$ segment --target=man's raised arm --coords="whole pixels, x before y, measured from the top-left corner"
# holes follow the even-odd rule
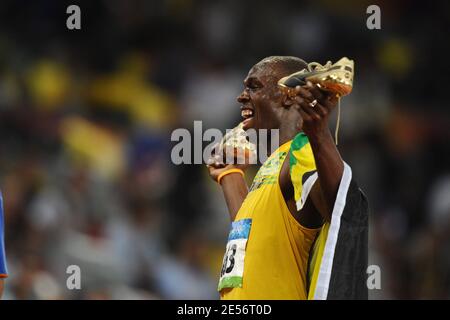
[[[296,98],[298,104],[297,106],[303,120],[302,128],[303,132],[307,135],[313,152],[319,180],[312,189],[310,195],[314,205],[317,210],[326,220],[330,220],[340,182],[343,174],[344,166],[343,161],[338,151],[328,126],[329,116],[335,107],[337,102],[337,97],[320,90],[318,87],[308,83],[307,87],[297,87],[296,90],[298,94]]]

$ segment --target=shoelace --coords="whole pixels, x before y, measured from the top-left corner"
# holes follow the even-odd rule
[[[340,96],[338,99],[338,111],[336,124],[335,133],[335,139],[336,147],[338,144],[338,135],[340,124],[340,117],[341,111],[340,100]]]
[[[324,69],[329,68],[333,65],[331,61],[326,61],[328,62],[324,65],[319,64],[321,63],[316,62],[312,62],[308,63],[307,67],[309,72],[311,72],[319,68]]]

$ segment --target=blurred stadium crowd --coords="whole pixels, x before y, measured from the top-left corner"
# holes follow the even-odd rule
[[[203,165],[174,166],[170,160],[170,134],[177,127],[192,129],[194,120],[203,120],[203,128],[232,128],[239,120],[239,106],[235,99],[242,89],[242,81],[253,64],[268,55],[296,55],[308,61],[324,62],[346,56],[355,59],[356,74],[353,94],[343,99],[339,147],[369,199],[371,207],[370,263],[381,266],[382,289],[370,291],[372,298],[450,298],[450,113],[447,100],[448,40],[449,2],[377,1],[382,11],[382,29],[371,31],[366,28],[366,9],[370,1],[226,1],[221,2],[180,0],[150,1],[75,1],[81,8],[82,30],[69,32],[66,27],[66,3],[62,1],[8,1],[0,2],[0,185],[4,198],[7,253],[10,275],[6,283],[5,299],[217,299],[216,285],[229,225],[225,203],[217,185],[211,181]],[[80,265],[83,289],[70,291],[66,287],[68,265]]]

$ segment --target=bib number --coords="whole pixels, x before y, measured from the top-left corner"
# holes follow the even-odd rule
[[[245,255],[246,246],[250,231],[252,219],[242,219],[232,223],[232,227],[229,235],[222,266],[218,288],[218,292],[224,288],[229,288],[242,287]]]

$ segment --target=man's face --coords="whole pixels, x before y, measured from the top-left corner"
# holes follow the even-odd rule
[[[279,128],[282,109],[281,103],[283,95],[277,84],[278,80],[284,76],[273,63],[261,63],[256,65],[249,71],[248,75],[244,81],[244,90],[236,100],[241,104],[241,114],[244,119],[244,130],[252,128],[257,129],[274,129]]]

